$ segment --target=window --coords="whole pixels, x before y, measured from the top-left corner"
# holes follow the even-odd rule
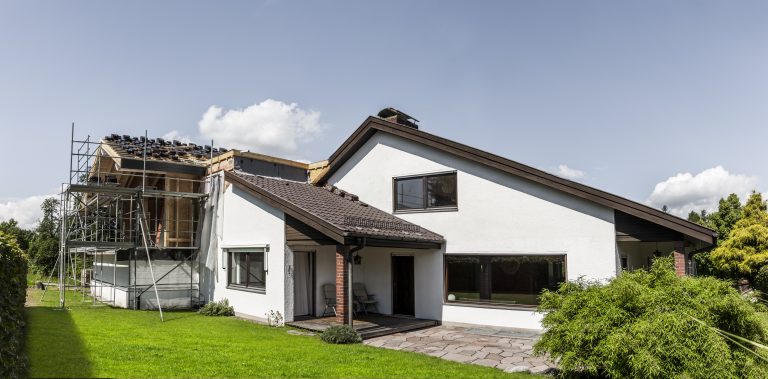
[[[506,255],[498,256],[476,255],[449,255],[445,257],[446,264],[447,302],[491,303],[496,304],[537,305],[539,296],[543,289],[556,289],[559,284],[565,281],[566,273],[565,256],[523,255]]]
[[[263,292],[266,288],[266,267],[265,262],[266,256],[264,248],[255,248],[251,249],[228,250],[228,287],[250,289]]]
[[[452,209],[457,207],[457,175],[455,173],[438,174],[422,176],[399,178],[394,179],[394,202],[396,211],[420,210],[431,209]]]

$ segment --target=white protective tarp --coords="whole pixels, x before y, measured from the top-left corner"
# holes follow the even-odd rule
[[[200,252],[201,256],[200,262],[203,263],[208,275],[212,274],[218,277],[216,267],[219,239],[219,233],[218,228],[220,216],[219,214],[220,210],[219,204],[221,188],[221,175],[210,176],[208,188],[208,197],[204,206],[204,215],[201,236]]]

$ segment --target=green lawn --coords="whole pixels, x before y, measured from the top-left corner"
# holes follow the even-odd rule
[[[68,302],[71,308],[65,311],[57,310],[58,295],[49,291],[43,302],[39,303],[41,291],[29,290],[27,349],[30,353],[30,377],[302,377],[451,378],[460,377],[483,378],[489,377],[531,378],[536,376],[524,374],[506,374],[497,369],[451,362],[420,354],[356,345],[329,345],[314,337],[289,335],[286,328],[273,328],[238,319],[205,317],[191,312],[165,312],[165,322],[160,322],[157,312],[125,310],[83,303],[81,294],[73,295]]]

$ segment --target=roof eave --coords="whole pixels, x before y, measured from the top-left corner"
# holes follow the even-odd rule
[[[376,241],[390,241],[386,246],[395,248],[397,244],[403,245],[424,246],[418,248],[440,248],[443,241],[409,239],[370,235],[361,233],[348,232],[328,222],[261,188],[241,178],[233,172],[225,171],[224,176],[226,180],[245,190],[256,197],[260,200],[280,210],[306,224],[340,244],[349,244],[356,239],[362,237]]]
[[[316,183],[323,184],[377,131],[385,132],[436,148],[524,178],[635,216],[666,227],[707,243],[713,244],[716,238],[716,232],[710,229],[653,208],[613,194],[547,173],[541,170],[450,140],[419,130],[381,119],[370,115],[331,156],[327,170],[318,177]]]
[[[226,180],[244,189],[261,200],[279,209],[320,232],[339,243],[344,244],[348,233],[325,221],[309,213],[257,186],[239,177],[235,174],[225,170],[224,175]]]

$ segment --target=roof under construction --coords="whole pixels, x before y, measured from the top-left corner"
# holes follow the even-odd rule
[[[144,136],[136,137],[125,135],[112,134],[103,138],[103,142],[111,148],[118,155],[122,157],[133,157],[139,159],[143,159],[145,146],[146,146],[146,156],[147,160],[164,161],[197,165],[205,165],[210,158],[215,157],[228,151],[227,149],[213,147],[209,145],[198,145],[194,143],[184,143],[177,140],[166,140],[162,138],[145,138]]]

